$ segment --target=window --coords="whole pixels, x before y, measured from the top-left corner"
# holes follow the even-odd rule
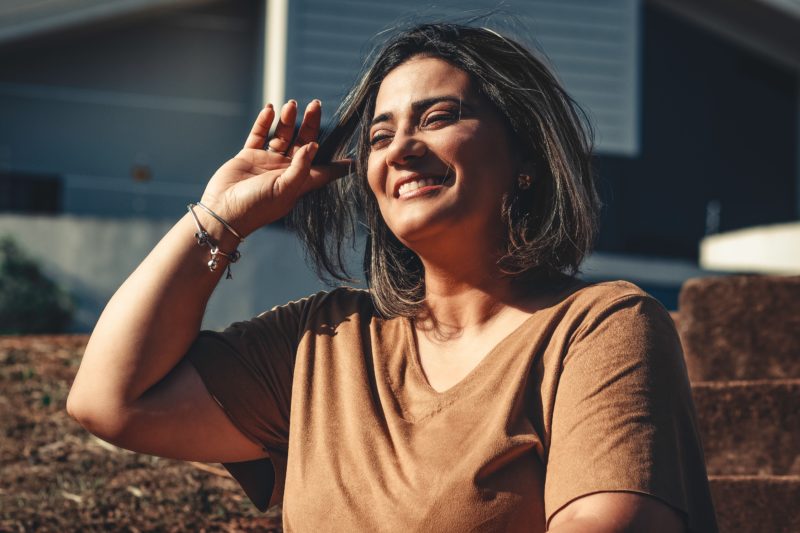
[[[13,212],[35,214],[55,214],[61,212],[62,184],[60,177],[56,176],[0,173],[0,212]]]

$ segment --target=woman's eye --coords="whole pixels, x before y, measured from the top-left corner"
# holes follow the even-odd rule
[[[377,133],[371,137],[369,143],[371,147],[375,147],[383,144],[391,138],[390,134],[382,133]]]
[[[454,113],[446,112],[440,112],[436,113],[433,113],[424,118],[423,126],[427,126],[435,124],[440,124],[442,123],[455,121],[457,117]]]

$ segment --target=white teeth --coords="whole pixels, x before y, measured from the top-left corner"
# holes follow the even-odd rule
[[[398,194],[401,195],[415,190],[421,187],[430,186],[435,184],[435,180],[430,178],[423,178],[421,179],[407,182],[401,185],[398,190]]]

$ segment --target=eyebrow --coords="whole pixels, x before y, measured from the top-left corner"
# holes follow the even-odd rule
[[[465,104],[463,99],[455,96],[445,96],[438,96],[424,99],[413,102],[411,105],[412,110],[416,113],[437,103],[444,102],[450,102],[458,104],[460,109],[463,107],[470,107]],[[378,123],[390,120],[394,116],[390,111],[379,115],[373,118],[370,124],[371,127]]]

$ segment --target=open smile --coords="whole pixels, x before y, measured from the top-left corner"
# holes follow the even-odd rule
[[[433,192],[442,189],[448,176],[432,176],[412,175],[399,180],[395,185],[395,198],[402,199],[409,199]]]

